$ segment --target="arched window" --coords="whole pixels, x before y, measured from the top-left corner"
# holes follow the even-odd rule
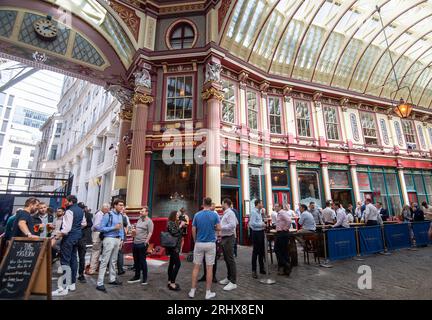
[[[192,48],[194,44],[195,40],[195,32],[193,27],[188,23],[186,22],[182,22],[176,25],[175,25],[171,32],[169,36],[169,42],[172,49],[179,49]]]

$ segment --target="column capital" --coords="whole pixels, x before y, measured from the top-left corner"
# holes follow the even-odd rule
[[[131,109],[127,108],[128,109],[121,109],[120,113],[119,114],[121,120],[126,121],[130,121],[132,120],[133,112]]]
[[[217,88],[213,86],[213,83],[211,86],[203,90],[202,94],[202,98],[203,100],[216,99],[219,101],[222,101],[224,96],[223,97],[223,93]]]
[[[144,93],[135,92],[132,101],[134,105],[151,104],[154,100],[155,99],[151,96]]]

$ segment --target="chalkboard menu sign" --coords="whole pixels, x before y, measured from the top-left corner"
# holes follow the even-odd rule
[[[27,299],[31,293],[44,294],[50,298],[51,294],[51,287],[50,283],[51,279],[51,270],[49,240],[45,239],[21,238],[13,238],[8,248],[5,256],[0,266],[0,299]]]

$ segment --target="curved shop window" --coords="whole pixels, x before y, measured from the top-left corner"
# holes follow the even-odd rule
[[[430,204],[432,200],[432,171],[418,170],[406,170],[404,176],[408,194],[408,196],[410,203],[415,202],[420,204],[425,201]]]
[[[321,177],[318,170],[304,170],[302,169],[298,171],[299,192],[300,200],[301,204],[309,205],[310,202],[314,202],[318,207],[322,207]]]
[[[274,204],[278,203],[284,206],[291,203],[291,199],[289,182],[289,178],[288,163],[285,161],[271,161],[271,170],[272,190],[273,202]]]
[[[363,200],[370,198],[374,203],[379,202],[383,203],[383,207],[388,209],[391,215],[399,215],[402,209],[402,197],[400,191],[399,179],[396,171],[392,169],[368,167],[359,167],[357,170],[357,174],[360,192]]]
[[[150,208],[151,208],[152,217],[168,217],[171,211],[178,210],[183,207],[190,217],[199,210],[202,186],[202,166],[195,164],[187,164],[176,161],[176,163],[167,165],[162,159],[160,154],[156,152],[153,157],[150,182],[151,198]]]

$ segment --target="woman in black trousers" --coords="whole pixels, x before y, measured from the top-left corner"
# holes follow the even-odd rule
[[[169,216],[168,221],[167,230],[172,236],[177,238],[177,243],[176,247],[167,249],[167,253],[170,257],[168,269],[168,290],[179,291],[181,286],[175,283],[176,278],[181,265],[180,258],[180,252],[182,236],[182,229],[186,223],[182,220],[180,223],[177,211],[172,211]]]

